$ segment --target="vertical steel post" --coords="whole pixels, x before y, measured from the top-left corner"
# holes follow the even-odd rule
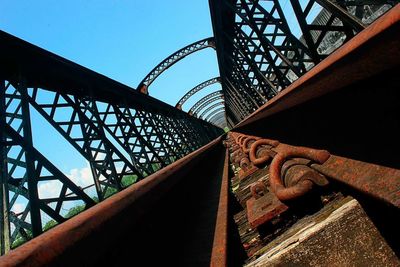
[[[5,80],[0,77],[0,188],[0,251],[0,255],[7,253],[10,249],[10,241],[9,208],[8,178],[7,163],[7,156],[6,137],[4,131],[5,126],[6,122],[5,97]]]
[[[37,178],[39,174],[35,170],[35,158],[31,154],[31,150],[25,149],[26,170],[26,174],[28,177],[28,184],[29,200],[32,231],[33,236],[37,236],[42,233],[42,224],[39,203],[38,182]],[[30,116],[29,103],[27,97],[27,88],[25,84],[25,81],[21,78],[17,88],[21,92],[21,105],[23,121],[23,136],[24,140],[28,145],[33,147],[32,132],[31,127]]]

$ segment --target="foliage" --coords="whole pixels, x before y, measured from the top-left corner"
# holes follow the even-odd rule
[[[65,218],[70,218],[78,214],[84,210],[85,210],[85,205],[77,205],[77,206],[70,208],[66,215],[65,214]]]
[[[19,232],[12,244],[13,249],[23,244],[29,240],[33,238],[32,232],[28,230],[25,230],[27,234],[28,239],[24,238]],[[67,219],[71,218],[83,211],[84,211],[86,206],[84,205],[77,205],[77,206],[70,208],[66,214],[65,217]],[[121,183],[123,187],[127,187],[137,181],[137,175],[128,175],[123,177]],[[43,232],[47,231],[52,228],[59,224],[54,220],[49,220],[43,227]],[[106,190],[105,194],[105,198],[109,197],[117,192],[117,189],[110,187]],[[99,202],[99,198],[97,196],[93,196],[92,199],[97,203]],[[155,167],[154,165],[153,168]]]
[[[58,224],[56,221],[52,220],[48,221],[43,227],[43,230],[44,232],[52,228]]]
[[[123,187],[126,187],[136,182],[138,177],[136,176],[138,175],[127,175],[123,177],[121,181]]]

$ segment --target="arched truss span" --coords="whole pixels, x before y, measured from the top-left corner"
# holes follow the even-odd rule
[[[207,101],[202,105],[194,112],[194,116],[197,117],[197,116],[205,107],[206,109],[208,105],[213,104],[213,103],[218,101],[220,100],[224,100],[223,96],[218,96],[213,98],[212,98]]]
[[[188,55],[203,49],[210,47],[215,49],[215,42],[213,36],[196,42],[189,45],[177,51],[166,58],[161,62],[147,74],[145,78],[141,81],[137,88],[141,92],[148,95],[148,89],[151,84],[160,74],[173,65]]]
[[[209,121],[213,116],[221,111],[225,112],[225,107],[222,107],[218,108],[214,110],[209,114],[208,114],[204,120],[207,121]]]
[[[221,102],[219,102],[214,104],[210,106],[202,112],[199,116],[200,119],[203,119],[206,114],[214,108],[220,106],[220,105],[224,106],[225,104],[225,102],[223,101]],[[206,120],[205,118],[204,120]]]
[[[201,108],[205,102],[216,97],[220,97],[223,96],[223,91],[221,90],[219,91],[213,92],[209,94],[202,98],[191,107],[188,113],[191,114],[196,113],[196,111],[201,110]]]
[[[214,124],[218,122],[221,119],[225,119],[225,114],[224,110],[222,111],[221,111],[218,113],[217,113],[210,118],[209,122]]]
[[[217,118],[219,119],[215,119],[213,123],[213,124],[217,125],[224,124],[226,121],[224,116],[222,115]]]
[[[216,77],[214,78],[213,78],[201,83],[193,88],[184,95],[177,103],[175,107],[179,109],[182,109],[182,105],[192,96],[196,93],[208,86],[216,83],[220,83],[221,82],[220,77]]]
[[[212,116],[211,114],[208,121],[211,122],[215,121],[214,122],[218,119],[219,119],[219,116],[221,116],[225,117],[225,110],[220,111],[222,110],[218,111],[219,112],[213,112]]]
[[[226,121],[223,119],[222,119],[217,122],[213,124],[218,127],[223,128],[227,126]]]

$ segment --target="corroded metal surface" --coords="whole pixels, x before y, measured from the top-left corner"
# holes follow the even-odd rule
[[[229,184],[229,153],[226,148],[223,173],[221,186],[220,197],[218,208],[217,218],[214,236],[213,247],[211,257],[211,261],[210,266],[216,267],[223,266],[227,266],[227,261],[228,253],[227,249],[228,237],[228,206]]]
[[[342,157],[332,155],[323,165],[314,164],[310,166],[330,179],[335,180],[358,191],[373,197],[395,207],[400,208],[400,170],[383,166],[363,162]]]
[[[28,242],[0,258],[0,264],[3,266],[40,266],[53,264],[60,257],[66,253],[72,257],[72,255],[82,257],[90,250],[93,254],[98,249],[102,251],[105,249],[103,241],[112,236],[116,230],[113,226],[120,225],[127,227],[128,221],[120,219],[129,211],[129,219],[135,218],[139,219],[147,209],[159,201],[160,197],[182,178],[182,175],[174,175],[178,172],[194,164],[200,157],[204,157],[208,151],[222,142],[220,137],[207,145],[195,151],[135,184],[76,216],[64,223],[57,226],[34,239]],[[87,242],[88,250],[81,251],[78,245],[84,241]],[[86,255],[90,258],[94,255]]]

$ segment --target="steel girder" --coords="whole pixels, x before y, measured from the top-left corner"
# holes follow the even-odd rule
[[[220,100],[224,100],[223,95],[218,95],[220,96],[217,96],[213,98],[212,98],[205,102],[201,105],[199,107],[193,114],[196,118],[198,114],[205,108],[209,105],[215,102]]]
[[[221,118],[217,121],[216,121],[214,125],[215,125],[221,128],[225,128],[227,126],[225,118]]]
[[[214,38],[210,36],[210,38],[203,39],[186,46],[183,48],[175,52],[166,58],[150,71],[146,76],[140,83],[136,89],[143,93],[148,94],[148,89],[151,84],[160,74],[173,65],[188,55],[206,48],[210,47],[215,49],[215,45]]]
[[[5,33],[0,31],[0,182],[1,186],[0,193],[0,245],[2,254],[18,244],[38,235],[48,228],[46,224],[54,225],[68,219],[65,209],[66,205],[81,205],[86,208],[139,180],[202,146],[223,132],[218,128],[153,98],[145,96],[130,88],[69,61]],[[82,187],[68,177],[44,155],[38,151],[32,139],[31,121],[36,122],[29,113],[32,108],[60,134],[89,164],[92,182]],[[56,186],[58,192],[48,192],[45,196],[40,188],[49,183]],[[62,153],[55,148],[52,153]]]
[[[236,123],[248,115],[271,98],[284,89],[352,37],[398,1],[348,1],[316,0],[304,1],[290,0],[290,4],[294,12],[299,28],[299,32],[294,32],[287,21],[288,14],[281,6],[278,0],[224,0],[220,1],[210,0],[210,8],[216,45],[221,78],[225,99],[231,106],[226,108],[232,121]]]
[[[224,106],[225,104],[225,102],[223,101],[219,102],[218,102],[210,106],[202,112],[199,116],[200,119],[204,119],[206,114],[216,107],[220,106]]]
[[[191,107],[188,113],[191,114],[195,113],[205,102],[215,97],[223,97],[223,91],[221,90],[219,91],[213,92],[207,95],[202,98]]]
[[[221,117],[225,118],[225,112],[223,111],[215,114],[211,117],[210,117],[209,121],[210,123],[214,123],[220,119]]]
[[[232,129],[235,124],[234,123],[230,118],[231,117],[226,116],[227,123],[227,127],[230,129]]]
[[[190,90],[179,100],[175,106],[176,108],[181,110],[184,103],[191,97],[198,92],[207,87],[211,85],[216,83],[220,83],[220,77],[216,77],[208,80],[199,84]]]
[[[227,124],[226,125],[226,120],[224,115],[220,116],[218,116],[220,117],[216,119],[211,123],[219,127],[224,128]]]
[[[204,120],[209,121],[210,118],[215,114],[221,111],[224,111],[225,109],[225,107],[220,107],[216,109],[211,112],[206,116]]]

